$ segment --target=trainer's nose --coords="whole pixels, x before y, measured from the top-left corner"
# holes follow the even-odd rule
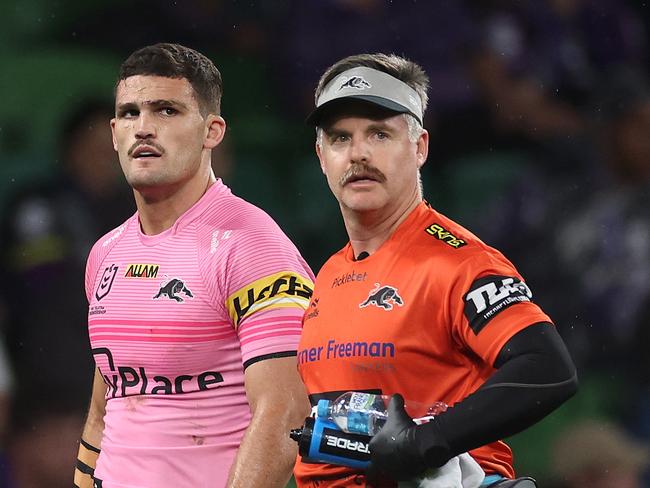
[[[369,144],[362,138],[353,138],[350,144],[349,149],[350,153],[349,154],[350,162],[353,163],[368,162],[370,159],[370,155]]]

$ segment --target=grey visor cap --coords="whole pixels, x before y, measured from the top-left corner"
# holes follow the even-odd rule
[[[327,84],[316,103],[316,109],[307,117],[307,122],[317,126],[327,109],[343,100],[358,100],[370,103],[398,113],[408,113],[414,116],[422,126],[423,120],[423,110],[420,98],[416,91],[403,82],[392,76],[381,71],[366,67],[355,67],[340,74]]]

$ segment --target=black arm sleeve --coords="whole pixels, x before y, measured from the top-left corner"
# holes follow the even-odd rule
[[[573,395],[577,389],[577,373],[565,345],[554,326],[548,323],[539,323],[530,326],[516,334],[504,345],[493,366],[498,369],[478,390],[427,424],[419,426],[415,435],[419,450],[431,464],[438,466],[459,454],[517,433],[540,420]]]

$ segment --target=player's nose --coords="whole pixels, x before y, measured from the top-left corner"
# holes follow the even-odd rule
[[[138,118],[136,125],[136,138],[140,139],[155,138],[156,136],[156,127],[153,115],[146,113],[148,112],[143,111]]]

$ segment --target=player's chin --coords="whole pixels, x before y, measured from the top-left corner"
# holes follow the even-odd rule
[[[163,175],[144,170],[138,170],[130,173],[126,178],[130,186],[136,190],[140,191],[144,191],[148,189],[158,188],[168,184],[167,178]]]

